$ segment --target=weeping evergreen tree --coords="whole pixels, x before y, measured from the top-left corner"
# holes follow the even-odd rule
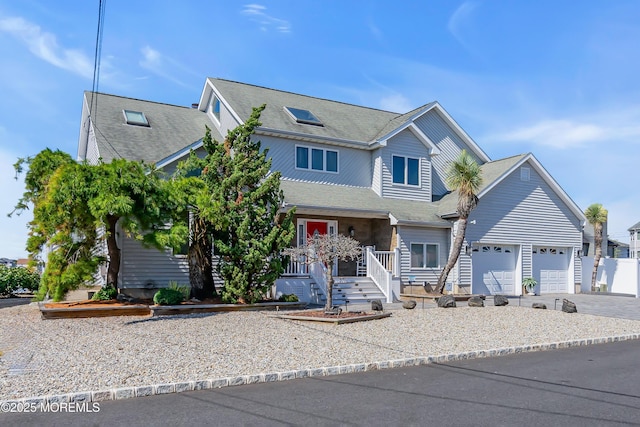
[[[120,251],[116,239],[116,224],[126,234],[162,249],[155,238],[155,231],[163,229],[171,209],[166,188],[155,170],[150,170],[145,164],[121,159],[95,165],[77,163],[64,153],[46,149],[34,157],[19,160],[15,167],[20,173],[25,165],[29,168],[25,178],[26,190],[16,206],[18,212],[33,206],[34,217],[29,226],[31,231],[26,245],[32,259],[48,248],[47,262],[38,296],[41,300],[48,293],[55,300],[61,300],[68,290],[77,288],[80,284],[93,281],[98,265],[106,259],[95,250],[101,239],[105,239],[108,253],[107,285],[117,289],[120,264]],[[104,230],[103,236],[99,236],[98,229]]]
[[[261,150],[260,141],[253,141],[251,137],[256,127],[260,126],[259,118],[266,105],[254,109],[249,119],[242,125],[229,131],[223,145],[214,141],[204,146],[207,151],[206,161],[201,176],[210,192],[207,198],[199,198],[198,206],[201,217],[213,225],[215,254],[219,256],[218,273],[224,281],[221,292],[223,300],[230,302],[256,302],[262,298],[284,270],[283,249],[289,246],[294,236],[293,211],[283,214],[278,213],[284,197],[280,187],[280,172],[270,172],[271,160],[267,158],[268,150]]]

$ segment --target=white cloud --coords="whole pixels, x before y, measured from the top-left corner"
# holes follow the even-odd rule
[[[528,142],[540,146],[558,149],[564,149],[580,147],[584,147],[592,143],[601,143],[605,141],[632,142],[640,137],[640,125],[631,126],[619,124],[615,121],[604,118],[598,121],[586,119],[574,118],[572,119],[545,119],[534,124],[520,127],[487,137],[487,140],[510,142]]]
[[[478,4],[473,1],[464,1],[454,12],[449,19],[447,26],[448,30],[453,36],[463,47],[469,51],[473,51],[465,40],[463,35],[464,29],[468,24],[471,17]]]
[[[138,64],[143,68],[161,77],[184,87],[189,87],[176,75],[190,74],[201,78],[201,76],[190,70],[175,60],[165,55],[149,46],[145,46],[141,49],[142,57]]]
[[[27,46],[30,52],[39,58],[55,66],[65,70],[70,71],[83,77],[91,79],[93,76],[93,61],[80,50],[63,48],[59,46],[55,35],[49,32],[45,32],[37,25],[27,21],[20,17],[8,17],[0,19],[0,31],[7,33],[19,40]]]
[[[266,6],[258,4],[247,4],[242,9],[241,13],[250,17],[251,20],[258,23],[261,31],[267,32],[273,29],[274,30],[281,33],[291,33],[291,25],[288,21],[274,17],[266,13]]]
[[[412,106],[410,100],[404,96],[400,94],[394,94],[387,96],[383,97],[380,101],[380,108],[384,110],[401,113],[404,113],[412,110]]]

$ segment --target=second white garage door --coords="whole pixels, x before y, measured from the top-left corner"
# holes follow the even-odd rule
[[[570,257],[570,252],[567,248],[545,247],[534,247],[532,256],[533,270],[533,275],[538,284],[539,294],[551,293],[564,293],[568,292],[568,272]]]
[[[475,294],[494,294],[515,295],[515,289],[516,250],[513,246],[495,245],[480,245],[472,248],[472,265],[473,273],[472,292]]]

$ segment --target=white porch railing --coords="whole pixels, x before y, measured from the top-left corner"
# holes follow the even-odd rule
[[[288,263],[285,267],[285,270],[282,276],[292,276],[309,275],[309,270],[308,265],[304,261],[304,259],[298,260],[291,258]]]
[[[399,249],[397,248],[393,251],[371,251],[380,264],[388,271],[392,273],[393,276],[399,276],[399,272],[400,270],[399,266],[400,258]]]
[[[370,249],[372,248],[366,248],[367,266],[367,276],[372,279],[377,286],[381,289],[386,298],[386,302],[389,303],[393,302],[392,276],[392,272],[387,269],[384,264],[380,262],[375,252]]]

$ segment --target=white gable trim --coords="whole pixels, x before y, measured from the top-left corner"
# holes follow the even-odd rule
[[[376,141],[382,146],[386,146],[389,140],[400,133],[406,129],[412,132],[416,138],[418,138],[423,144],[430,152],[430,155],[436,155],[440,153],[440,151],[432,140],[417,127],[413,121],[409,121],[389,134],[386,135],[383,139]]]
[[[432,110],[434,110],[439,113],[458,135],[470,148],[479,158],[485,162],[491,162],[490,158],[458,124],[436,100],[432,106],[417,114],[412,120],[414,120]]]
[[[210,79],[207,79],[197,108],[201,111],[206,112],[208,105],[209,100],[212,92],[217,96],[220,101],[228,110],[234,119],[240,124],[244,124],[244,122],[236,112],[232,109],[230,105],[214,86]]]
[[[195,150],[203,146],[203,140],[201,139],[168,156],[156,162],[156,168],[163,168],[168,165],[185,157],[188,156],[191,150]]]
[[[508,176],[518,170],[524,163],[528,162],[566,205],[582,222],[586,221],[584,214],[578,206],[552,177],[535,157],[532,153],[528,153],[528,154],[506,171],[478,194],[479,199],[490,191],[506,178]]]

